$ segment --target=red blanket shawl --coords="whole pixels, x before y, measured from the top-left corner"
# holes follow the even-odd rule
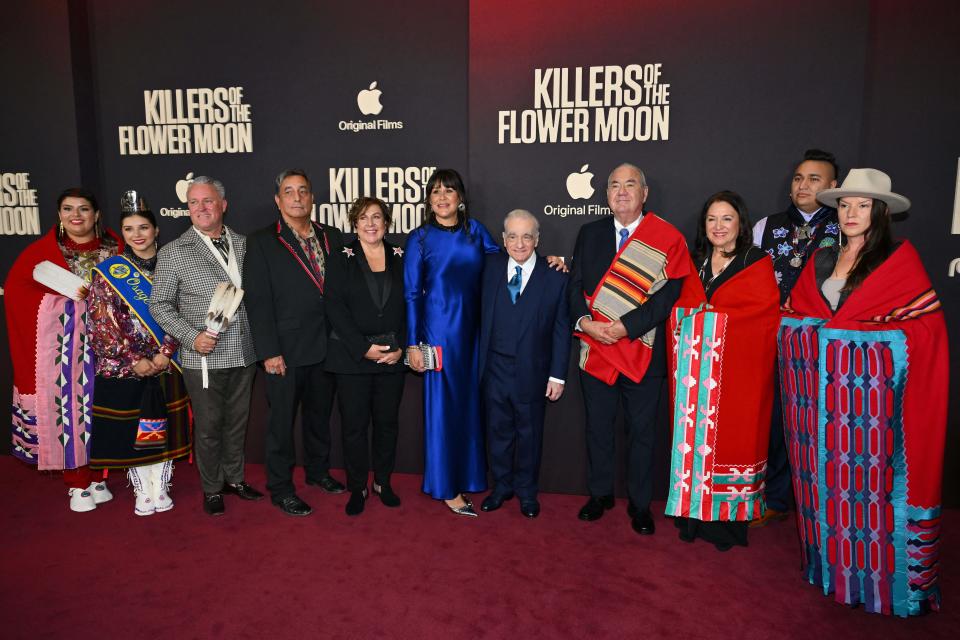
[[[949,373],[946,326],[940,304],[913,246],[906,241],[855,290],[834,314],[816,286],[815,259],[810,261],[793,290],[779,336],[781,378],[785,426],[798,508],[798,523],[806,578],[844,604],[863,604],[868,611],[905,616],[939,608],[939,549],[940,503]]]
[[[706,521],[748,521],[763,514],[762,490],[767,456],[773,382],[776,359],[776,334],[780,319],[778,290],[771,260],[766,256],[718,286],[708,305],[700,279],[690,279],[685,286],[670,318],[672,348],[668,353],[672,374],[673,440],[670,487],[666,515],[690,517]]]
[[[617,253],[614,260],[592,295],[585,297],[594,320],[606,322],[615,321],[643,304],[670,279],[694,276],[685,240],[676,228],[648,211],[632,234]],[[624,338],[611,345],[603,345],[581,331],[574,334],[581,339],[580,368],[609,385],[621,374],[639,384],[651,361],[654,329],[648,333],[634,340]]]

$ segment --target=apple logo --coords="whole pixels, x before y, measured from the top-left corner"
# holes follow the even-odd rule
[[[357,96],[357,105],[362,114],[367,115],[377,115],[381,112],[383,107],[380,101],[381,91],[376,88],[378,82],[374,81],[370,85],[368,89],[360,91]]]
[[[571,198],[578,199],[588,199],[594,195],[594,189],[591,184],[594,174],[588,171],[589,163],[582,166],[579,172],[569,174],[566,180],[566,188]]]
[[[190,184],[193,182],[193,172],[189,172],[184,179],[178,181],[175,186],[176,194],[182,203],[187,203],[187,195]]]

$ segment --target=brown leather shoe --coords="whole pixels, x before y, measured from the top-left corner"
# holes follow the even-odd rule
[[[781,521],[785,520],[790,516],[789,512],[784,512],[769,508],[767,508],[763,516],[750,522],[749,525],[750,528],[758,528],[763,527],[773,521]]]

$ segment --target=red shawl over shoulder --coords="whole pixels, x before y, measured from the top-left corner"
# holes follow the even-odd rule
[[[792,292],[779,337],[781,375],[785,425],[798,508],[798,524],[807,579],[848,605],[863,604],[868,611],[907,616],[939,607],[939,539],[942,469],[946,421],[949,370],[946,326],[941,306],[916,252],[909,242],[903,242],[848,298],[834,314],[817,288],[815,259],[810,260]]]
[[[779,323],[779,294],[770,258],[765,256],[718,286],[708,304],[700,279],[688,279],[670,319],[673,349],[669,353],[672,377],[673,446],[671,452],[671,477],[666,514],[708,521],[748,521],[763,514],[763,483],[767,456],[773,382],[776,359],[776,334]]]

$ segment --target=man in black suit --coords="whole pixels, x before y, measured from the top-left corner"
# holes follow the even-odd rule
[[[651,472],[655,419],[666,372],[664,323],[680,293],[682,278],[689,275],[689,259],[684,238],[672,225],[643,209],[649,191],[642,171],[631,164],[619,165],[608,177],[607,196],[613,215],[584,225],[578,232],[571,271],[570,308],[577,336],[581,338],[580,377],[586,413],[589,500],[579,513],[580,520],[597,520],[614,505],[614,423],[620,401],[624,403],[627,455],[628,513],[636,533],[653,534],[655,526],[648,507],[652,498]]]
[[[504,220],[503,240],[507,252],[487,255],[483,277],[479,361],[485,409],[490,468],[494,478],[494,488],[480,506],[483,511],[494,511],[515,494],[519,497],[521,513],[530,519],[539,516],[540,505],[537,499],[545,405],[547,399],[556,401],[563,392],[569,359],[571,337],[566,291],[567,275],[549,268],[546,260],[534,252],[539,240],[539,222],[530,212],[518,209],[510,212]]]
[[[307,484],[317,485],[327,493],[342,493],[346,488],[329,474],[330,423],[336,379],[324,370],[328,333],[324,305],[324,288],[327,263],[339,259],[343,244],[342,233],[337,229],[311,221],[313,198],[311,185],[304,171],[293,169],[282,172],[277,178],[275,201],[280,212],[279,219],[249,236],[246,262],[244,266],[245,299],[256,351],[265,368],[269,413],[266,441],[267,486],[273,503],[288,515],[307,516],[313,509],[296,495],[292,475],[295,459],[294,425],[298,408],[302,407],[302,419],[306,480]]]

